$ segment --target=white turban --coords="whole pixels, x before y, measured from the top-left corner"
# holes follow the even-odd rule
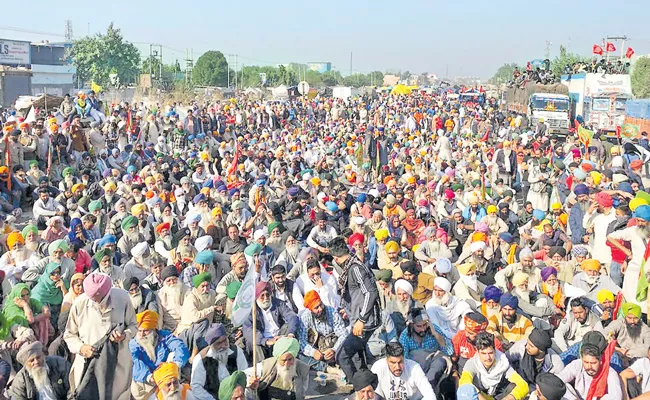
[[[213,238],[209,235],[204,235],[206,236],[199,237],[195,242],[195,248],[196,248],[198,252],[208,249],[212,246],[213,242]]]
[[[254,232],[253,239],[255,241],[257,241],[263,237],[266,237],[267,235],[267,230],[263,229],[258,229],[258,230]]]
[[[144,242],[140,242],[132,248],[131,252],[131,256],[140,258],[141,257],[145,254],[148,249],[148,243]]]
[[[524,258],[534,258],[532,250],[530,248],[526,247],[521,250],[519,254],[519,258],[520,260]]]
[[[366,218],[365,217],[360,215],[361,216],[358,216],[354,217],[354,223],[357,225],[362,225],[366,222]]]
[[[451,283],[445,278],[441,277],[436,277],[434,280],[434,287],[438,287],[446,292],[450,292],[452,287]]]
[[[193,222],[200,222],[201,218],[201,214],[195,212],[191,212],[187,214],[186,219],[186,224],[189,224]]]
[[[402,290],[406,292],[411,296],[413,292],[413,288],[411,284],[407,281],[403,279],[398,279],[394,284],[395,291],[397,292],[397,290]]]
[[[618,168],[622,168],[623,166],[624,161],[623,157],[619,156],[616,156],[612,158],[612,166],[613,168],[617,167]]]
[[[436,260],[435,264],[435,268],[439,273],[446,274],[450,272],[452,267],[452,265],[449,259],[445,258],[440,258]]]
[[[470,247],[471,252],[473,253],[480,250],[485,250],[487,246],[484,241],[475,241],[477,242],[473,242]]]

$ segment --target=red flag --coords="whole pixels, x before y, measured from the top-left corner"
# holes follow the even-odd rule
[[[227,169],[227,177],[228,177],[236,173],[238,164],[239,150],[239,145],[240,144],[236,143],[234,154],[231,164]]]
[[[616,126],[616,135],[619,140],[621,137],[621,128],[620,126]]]
[[[630,47],[628,47],[626,54],[626,58],[630,59],[635,53],[633,49]]]
[[[480,140],[482,142],[487,142],[489,137],[490,131],[490,129],[488,128],[485,133]]]
[[[601,46],[597,45],[593,45],[593,51],[592,49],[593,54],[599,55],[603,55],[603,50]]]
[[[617,342],[616,340],[611,340],[606,348],[602,357],[601,368],[593,379],[587,392],[586,400],[591,400],[595,398],[602,398],[607,392],[607,384],[610,366],[610,361],[614,353]]]
[[[616,320],[618,315],[619,310],[624,301],[623,294],[623,293],[619,291],[615,296],[614,307],[612,311],[612,320]]]
[[[606,51],[609,52],[615,52],[616,50],[616,49],[613,43],[609,42],[606,45]]]

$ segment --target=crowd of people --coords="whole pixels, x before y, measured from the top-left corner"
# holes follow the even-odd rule
[[[519,118],[493,108],[415,92],[408,96],[381,95],[343,100],[319,97],[278,102],[238,98],[185,104],[115,104],[85,129],[80,120],[92,114],[85,101],[29,123],[13,111],[3,114],[0,175],[2,311],[0,321],[0,396],[16,400],[91,399],[229,400],[256,399],[303,399],[317,386],[335,384],[352,400],[399,399],[617,400],[650,398],[650,330],[647,325],[647,279],[644,266],[650,247],[650,195],[645,192],[641,169],[649,160],[643,148],[630,142],[616,145],[594,138],[587,144],[574,137],[550,136],[542,125],[528,129]]]

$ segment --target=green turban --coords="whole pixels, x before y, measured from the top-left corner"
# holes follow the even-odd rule
[[[95,201],[91,201],[88,206],[89,211],[92,212],[96,211],[102,208],[102,204],[101,201],[97,200],[93,200]]]
[[[48,247],[48,254],[51,255],[57,250],[60,249],[64,251],[64,252],[68,250],[69,247],[66,241],[62,239],[60,239],[52,242]]]
[[[539,163],[542,164],[547,164],[549,163],[549,159],[545,157],[541,157],[543,158],[540,158]]]
[[[252,257],[256,254],[260,253],[262,249],[262,246],[258,243],[252,243],[246,247],[244,251],[245,255]]]
[[[563,161],[559,160],[554,162],[554,166],[561,170],[563,170],[565,169],[565,165]]]
[[[638,318],[641,318],[642,310],[640,306],[636,304],[630,303],[624,303],[621,305],[621,309],[624,317],[630,314]]]
[[[462,184],[456,183],[451,185],[451,188],[453,191],[464,190],[464,185]]]
[[[242,282],[235,280],[227,285],[226,290],[226,294],[228,299],[234,300],[236,296],[242,285]]]
[[[481,185],[481,184],[480,180],[473,180],[471,183],[473,187],[475,187]]]
[[[293,338],[286,337],[282,337],[276,341],[273,347],[273,357],[281,357],[284,353],[288,352],[296,358],[300,348],[300,345],[297,339]]]
[[[231,400],[234,392],[237,387],[240,386],[245,389],[247,382],[246,374],[241,371],[235,371],[227,378],[222,381],[219,385],[218,400]]]
[[[38,230],[37,226],[33,225],[28,225],[24,227],[21,233],[24,239],[30,232],[31,232],[36,235],[38,235]]]
[[[269,236],[276,228],[280,228],[279,229],[281,233],[284,232],[285,229],[283,225],[279,222],[273,222],[268,225],[268,232]]]
[[[103,249],[98,250],[93,257],[93,259],[97,261],[98,264],[101,263],[101,262],[105,255],[106,256],[112,257],[112,252],[111,250],[106,248],[101,248]]]
[[[210,273],[206,272],[193,276],[192,281],[194,288],[198,287],[201,283],[206,282],[211,282],[211,277]]]
[[[393,272],[392,270],[388,269],[380,269],[376,274],[377,279],[384,282],[389,282],[392,280]]]
[[[38,161],[34,160],[32,160],[31,162],[30,160],[29,166],[30,168],[34,166],[38,166]]]
[[[71,167],[65,167],[62,172],[62,176],[65,177],[68,175],[72,175],[74,172],[73,168]]]
[[[138,223],[138,219],[135,217],[131,215],[125,217],[122,222],[121,225],[122,230],[126,231],[132,227],[136,227]]]

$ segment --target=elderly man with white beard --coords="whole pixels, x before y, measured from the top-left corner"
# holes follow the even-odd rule
[[[300,252],[300,248],[299,244],[294,235],[290,234],[286,238],[284,250],[278,255],[276,262],[284,261],[286,265],[287,270],[290,275],[292,270],[293,272],[294,267],[298,267],[298,257]]]
[[[152,243],[154,242],[154,229],[151,222],[149,220],[149,216],[147,213],[147,207],[144,203],[139,203],[131,206],[131,212],[133,216],[137,218],[137,226],[138,230],[143,236],[145,241]],[[149,203],[151,200],[148,200]],[[157,197],[158,201],[160,201]]]
[[[201,220],[201,214],[195,211],[190,211],[186,216],[185,225],[189,230],[191,241],[193,242],[200,237],[205,235],[205,231],[199,224]]]
[[[42,259],[36,264],[28,267],[22,274],[22,281],[26,283],[35,283],[43,273],[47,265],[52,262],[61,265],[61,279],[69,283],[69,281],[75,271],[75,262],[64,255],[69,247],[68,243],[62,239],[58,239],[49,244],[48,249],[49,256]]]
[[[600,261],[596,259],[585,259],[580,265],[582,272],[576,273],[573,279],[573,284],[576,288],[584,290],[586,297],[595,302],[597,301],[597,295],[599,291],[604,289],[616,293],[620,292],[621,290],[608,275],[601,274],[601,269],[602,269]]]
[[[428,233],[426,240],[422,242],[415,252],[414,256],[420,263],[424,272],[426,268],[433,269],[437,260],[443,258],[449,259],[452,258],[452,253],[449,249],[446,244],[440,241],[435,238],[435,229],[425,229],[425,232]]]
[[[197,275],[192,278],[193,288],[186,296],[182,308],[181,321],[176,330],[176,333],[179,334],[192,325],[203,320],[211,322],[217,309],[216,302],[216,294],[214,290],[210,289],[211,277],[209,273],[205,272]]]
[[[192,279],[200,273],[209,273],[212,278],[215,274],[215,270],[213,262],[214,260],[214,253],[210,250],[204,250],[197,253],[192,264],[188,266],[181,272],[182,283],[189,287],[192,287]],[[216,288],[216,284],[213,279],[210,283],[210,288],[212,289]]]
[[[198,252],[192,243],[192,240],[189,228],[181,228],[174,236],[171,244],[176,247],[169,251],[169,256],[171,260],[171,264],[175,264],[185,262],[188,260],[193,260]]]
[[[183,384],[180,380],[180,369],[176,363],[172,362],[166,362],[159,365],[153,373],[153,378],[156,388],[155,396],[151,397],[161,400],[195,400],[189,384]]]
[[[7,237],[7,247],[9,251],[3,254],[0,258],[0,270],[4,271],[6,279],[12,286],[20,281],[25,270],[34,265],[40,260],[36,253],[25,246],[25,240],[20,232],[12,232]]]
[[[171,264],[163,269],[161,276],[163,286],[157,293],[160,310],[162,314],[162,328],[174,332],[181,320],[182,309],[186,295],[189,291],[188,287],[184,285],[180,282],[178,269]]]
[[[36,341],[31,343],[22,345],[16,357],[18,361],[24,366],[16,375],[11,386],[8,390],[11,399],[20,400],[37,400],[41,399],[58,400],[63,400],[67,398],[67,393],[70,388],[68,376],[70,369],[70,365],[64,358],[57,356],[46,356],[43,351],[43,346],[41,342]]]
[[[171,230],[171,224],[168,222],[164,222],[157,225],[155,229],[158,236],[156,241],[154,244],[154,249],[156,253],[167,259],[169,264],[173,264],[170,254],[171,250],[174,249],[173,237]]]
[[[514,275],[518,272],[523,272],[529,276],[528,282],[529,290],[535,290],[539,282],[539,272],[535,267],[535,263],[533,253],[530,248],[524,248],[520,251],[519,256],[520,262],[511,264],[499,271],[495,275],[495,285],[499,287],[504,291],[508,291],[510,282]]]
[[[128,215],[122,220],[121,227],[123,235],[118,241],[117,246],[123,254],[130,254],[132,249],[138,244],[145,241],[144,235],[139,232],[138,225],[138,219],[132,215]]]
[[[141,242],[131,249],[132,258],[124,265],[124,275],[127,280],[133,277],[135,277],[142,281],[148,276],[150,272],[149,267],[150,263],[151,251],[147,242]]]
[[[481,297],[486,287],[486,285],[478,280],[478,277],[476,269],[476,265],[472,262],[468,262],[457,266],[461,278],[454,284],[452,291],[453,295],[459,299],[464,300],[470,305],[472,309],[477,309],[481,301]]]
[[[137,335],[129,343],[129,347],[133,360],[133,382],[131,386],[131,393],[134,399],[139,400],[148,399],[155,389],[153,377],[153,372],[158,366],[167,361],[172,361],[182,368],[188,361],[190,357],[189,351],[181,339],[174,336],[171,332],[164,330],[158,330],[159,322],[159,315],[154,311],[148,310],[136,315],[136,321],[138,325]]]
[[[538,293],[535,288],[531,290],[529,282],[530,276],[523,272],[517,272],[512,279],[512,283],[513,287],[511,291],[512,294],[519,299],[519,308],[522,312],[522,313],[531,318],[536,317],[538,318],[549,317],[555,314],[561,314],[563,311],[555,306],[551,298],[545,295]]]
[[[445,278],[438,277],[434,279],[433,296],[426,304],[426,310],[432,323],[440,328],[447,338],[451,339],[460,330],[464,329],[464,323],[463,318],[465,314],[471,312],[471,308],[468,303],[455,297],[450,294],[452,287],[450,282]]]
[[[124,289],[128,291],[131,302],[135,310],[136,314],[141,313],[147,310],[155,311],[156,313],[160,313],[160,310],[155,293],[145,288],[140,286],[140,281],[137,277],[132,277],[124,281]]]
[[[219,323],[214,323],[209,326],[197,343],[198,347],[202,348],[194,357],[192,363],[191,382],[191,386],[194,397],[199,400],[214,400],[219,399],[220,387],[226,379],[237,371],[242,371],[248,368],[248,363],[241,348],[229,344],[228,337],[225,329],[223,325]]]
[[[478,240],[473,242],[468,246],[471,253],[469,256],[465,257],[465,250],[456,263],[456,265],[467,263],[473,263],[476,267],[478,279],[480,281],[486,285],[493,284],[494,282],[496,270],[492,262],[486,258],[486,251],[492,251],[483,240]]]
[[[257,378],[253,378],[253,368],[249,368],[244,371],[249,379],[249,386],[252,390],[256,390],[260,398],[264,398],[273,400],[282,399],[305,399],[309,381],[309,366],[296,358],[300,349],[300,345],[297,339],[289,337],[281,337],[273,346],[272,356],[258,363],[257,368]]]
[[[385,311],[391,318],[395,327],[396,335],[399,336],[406,327],[406,323],[408,318],[409,309],[420,308],[424,309],[424,306],[419,302],[412,299],[413,287],[409,282],[403,279],[399,279],[394,283],[395,297],[387,303]]]

